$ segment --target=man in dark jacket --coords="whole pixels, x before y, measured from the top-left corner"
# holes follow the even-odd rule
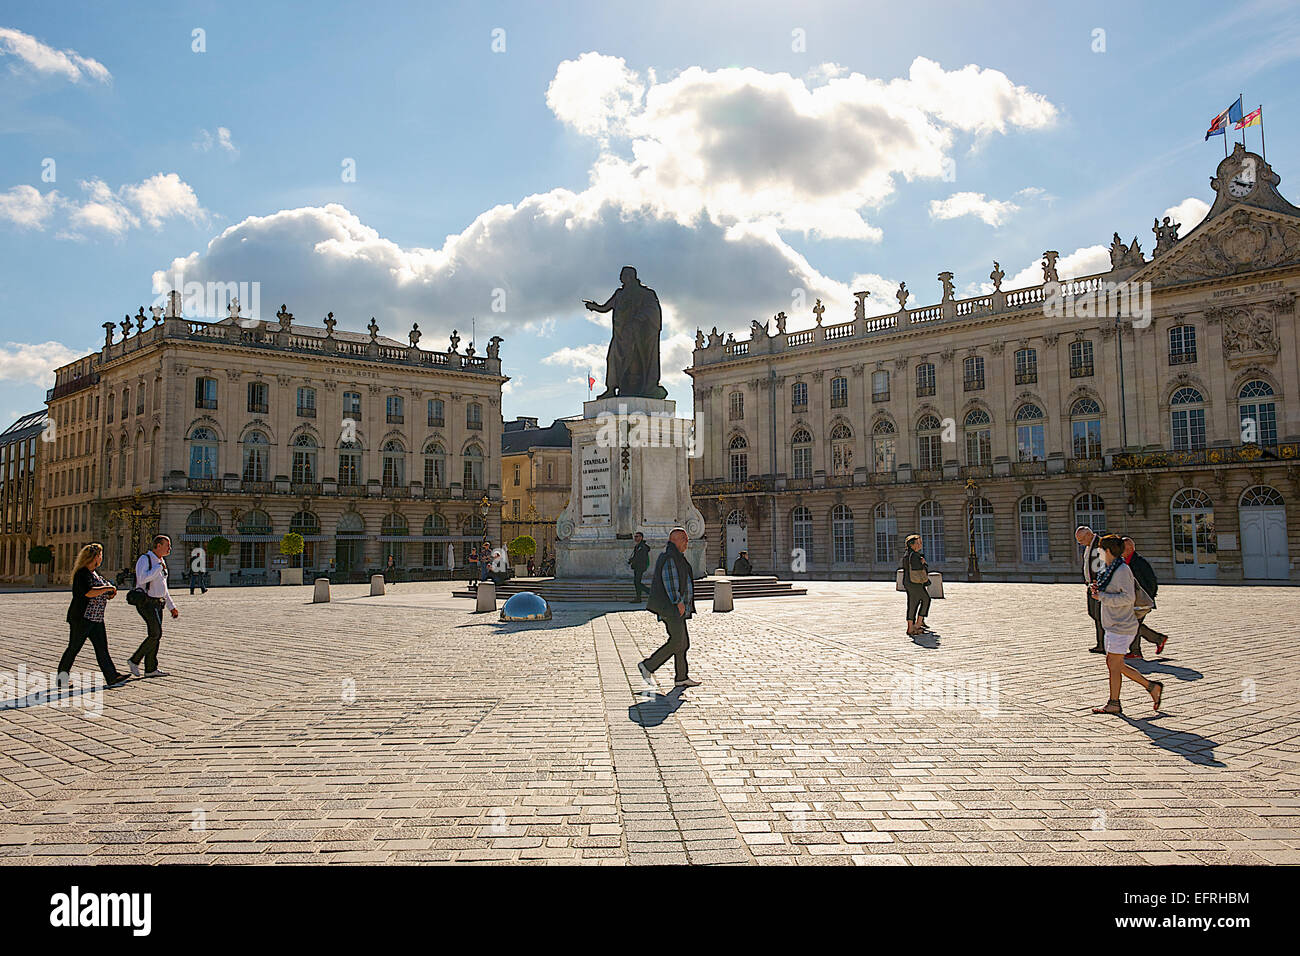
[[[656,563],[651,582],[647,610],[655,613],[664,624],[667,632],[667,641],[647,659],[638,664],[638,671],[649,686],[654,684],[653,673],[672,656],[675,664],[675,687],[680,688],[699,687],[699,682],[689,678],[686,653],[690,646],[686,620],[694,614],[693,593],[693,570],[685,555],[689,541],[686,530],[675,527],[670,534],[668,544]]]
[[[1124,560],[1129,566],[1138,585],[1152,598],[1154,611],[1154,601],[1158,587],[1158,582],[1154,570],[1148,561],[1136,552],[1134,539],[1125,535],[1122,539],[1124,547]],[[1139,629],[1133,640],[1126,658],[1141,658],[1141,642],[1143,638],[1156,645],[1156,655],[1161,654],[1169,636],[1150,628],[1145,623],[1146,614],[1142,614],[1139,619]]]
[[[633,600],[634,603],[641,603],[645,589],[643,578],[649,563],[649,548],[644,539],[644,535],[640,532],[636,532],[634,536],[634,547],[628,563],[632,570],[636,596]]]
[[[732,575],[738,576],[753,575],[753,570],[752,565],[747,556],[747,551],[742,550],[733,565],[732,571]]]
[[[1080,524],[1075,533],[1076,542],[1083,547],[1082,558],[1082,572],[1084,583],[1090,586],[1105,565],[1105,559],[1101,557],[1100,544],[1101,537],[1088,526]],[[1105,654],[1104,631],[1101,623],[1100,604],[1092,595],[1090,588],[1087,593],[1087,608],[1089,616],[1093,619],[1095,631],[1095,646],[1089,649],[1093,653]]]

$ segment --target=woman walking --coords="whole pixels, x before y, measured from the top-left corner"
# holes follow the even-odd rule
[[[914,534],[907,537],[905,554],[901,563],[903,574],[903,581],[907,596],[907,635],[915,635],[929,630],[925,623],[925,617],[929,610],[931,598],[928,591],[929,579],[928,567],[922,550],[923,539],[920,535]]]
[[[1158,712],[1163,690],[1162,682],[1149,680],[1125,661],[1125,655],[1140,626],[1134,610],[1136,587],[1133,573],[1123,559],[1123,544],[1120,536],[1109,534],[1100,539],[1100,547],[1107,563],[1090,587],[1093,598],[1099,602],[1109,680],[1109,699],[1103,707],[1092,708],[1095,714],[1122,714],[1120,699],[1123,677],[1127,677],[1145,688],[1151,696],[1154,710]]]
[[[117,588],[97,573],[103,558],[103,546],[93,542],[82,548],[75,561],[71,581],[72,596],[66,618],[70,626],[70,640],[58,666],[58,681],[61,688],[70,684],[70,669],[88,636],[91,641],[107,686],[113,686],[126,681],[129,676],[119,673],[110,656],[104,621],[105,604],[117,594]]]

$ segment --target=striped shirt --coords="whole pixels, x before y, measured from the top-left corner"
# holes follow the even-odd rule
[[[670,558],[664,561],[663,568],[661,575],[669,600],[674,604],[684,604],[688,613],[694,614],[693,597],[693,582],[689,576],[685,580],[684,591],[675,561]]]

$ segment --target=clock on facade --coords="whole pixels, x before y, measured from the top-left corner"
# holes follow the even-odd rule
[[[1228,184],[1228,193],[1235,198],[1244,198],[1254,189],[1257,181],[1257,174],[1256,165],[1253,157],[1247,156]]]

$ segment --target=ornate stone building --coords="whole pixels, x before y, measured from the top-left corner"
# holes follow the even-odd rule
[[[537,543],[537,564],[555,554],[555,523],[569,501],[571,486],[571,435],[564,420],[557,420],[547,427],[538,427],[537,419],[522,417],[507,423],[502,436],[503,545],[519,535],[531,535]]]
[[[400,568],[446,573],[450,544],[458,567],[484,531],[484,510],[490,537],[499,531],[500,481],[500,339],[494,337],[484,356],[461,350],[455,332],[447,351],[421,349],[417,326],[407,345],[379,335],[373,318],[367,335],[338,330],[331,312],[321,328],[299,325],[283,306],[274,323],[240,318],[237,302],[221,322],[192,321],[180,316],[179,296],[172,292],[168,308],[125,318],[120,340],[109,322],[102,351],[90,357],[99,412],[98,477],[88,531],[77,540],[103,539],[110,571],[131,566],[134,554],[155,527],[172,536],[177,552],[205,544],[218,534],[233,543],[229,557],[207,559],[216,580],[260,581],[278,565],[280,539],[291,530],[304,535],[307,574],[332,567],[343,576],[378,568],[391,552]],[[178,575],[185,561],[171,564]]]
[[[44,451],[45,457],[42,478],[43,536],[41,543],[48,544],[54,551],[53,580],[57,583],[71,567],[80,548],[93,539],[88,537],[97,487],[100,456],[100,420],[97,357],[90,354],[55,370],[56,383],[46,394],[48,420],[52,421]]]
[[[794,576],[892,578],[907,533],[920,532],[932,567],[960,577],[976,562],[983,577],[1010,580],[1073,580],[1077,575],[1077,524],[1131,533],[1162,579],[1300,581],[1293,557],[1300,549],[1300,341],[1297,337],[1296,295],[1300,288],[1300,211],[1277,192],[1280,179],[1262,158],[1239,145],[1211,179],[1215,199],[1207,218],[1182,239],[1176,222],[1156,222],[1153,256],[1113,237],[1109,272],[1059,281],[1054,250],[1043,254],[1043,285],[1006,291],[995,261],[990,294],[956,300],[951,272],[940,273],[941,302],[909,309],[906,283],[899,287],[897,311],[869,317],[862,292],[852,321],[825,325],[819,301],[813,328],[787,333],[784,313],[775,318],[775,331],[755,321],[749,340],[698,333],[693,368],[697,428],[705,455],[694,462],[693,495],[712,526],[708,563],[746,546],[757,570],[791,575],[793,549],[802,549],[807,570]]]
[[[38,570],[27,560],[31,546],[43,543],[39,480],[44,470],[42,464],[47,443],[40,440],[46,425],[46,412],[40,411],[23,416],[0,434],[0,582],[31,584]],[[60,569],[56,566],[42,569],[57,575]]]

